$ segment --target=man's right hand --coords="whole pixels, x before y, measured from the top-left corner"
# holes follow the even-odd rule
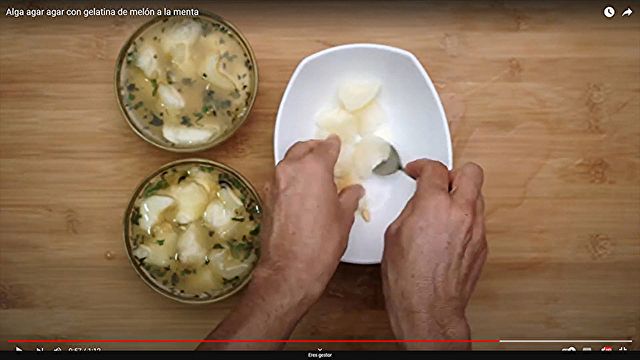
[[[484,218],[484,205],[481,189],[483,182],[483,171],[477,164],[469,163],[451,172],[441,163],[428,160],[417,160],[407,165],[406,172],[417,180],[417,188],[415,194],[398,218],[387,228],[382,266],[382,278],[386,305],[393,331],[397,339],[470,339],[470,332],[465,315],[465,309],[481,272],[488,251],[485,237]],[[444,344],[408,343],[407,347],[469,349],[469,343],[448,343]]]

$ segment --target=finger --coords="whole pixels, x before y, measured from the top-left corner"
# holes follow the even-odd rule
[[[484,198],[481,193],[475,204],[475,216],[473,225],[471,238],[467,244],[467,248],[478,248],[484,240],[485,230],[485,226],[484,209],[485,207]]]
[[[309,140],[307,141],[299,141],[293,144],[287,151],[283,160],[289,160],[298,159],[310,152],[315,146],[317,146],[320,140]]]
[[[471,268],[468,279],[466,280],[465,291],[468,300],[473,292],[475,288],[480,276],[488,254],[488,247],[486,246],[479,251]]]
[[[333,169],[336,163],[340,153],[341,145],[341,141],[339,137],[335,134],[331,134],[325,140],[320,140],[317,144],[311,151],[313,153],[317,155],[329,166]]]
[[[331,134],[324,140],[319,141],[315,147],[311,151],[316,154],[320,155],[321,158],[325,160],[327,164],[332,168],[334,167],[340,154],[341,142],[340,138],[336,134]]]
[[[463,259],[463,264],[467,265],[474,263],[479,250],[486,246],[484,210],[484,200],[481,194],[475,205],[476,205],[474,222],[472,226],[470,239],[465,245]]]
[[[347,217],[350,221],[349,223],[353,222],[355,212],[358,208],[359,200],[364,196],[365,192],[364,188],[360,185],[351,185],[341,190],[338,196],[340,206],[343,216]]]
[[[410,162],[405,169],[407,174],[416,179],[417,185],[416,192],[431,191],[439,191],[448,192],[449,184],[449,171],[443,164],[437,161],[422,159],[421,159]]]
[[[338,195],[339,205],[341,209],[342,217],[340,218],[343,234],[345,234],[344,240],[344,247],[343,251],[346,251],[348,236],[355,221],[355,212],[358,208],[359,200],[363,197],[365,192],[363,187],[360,185],[351,185],[341,190]]]
[[[480,194],[484,179],[483,171],[481,167],[474,163],[468,163],[460,168],[454,170],[450,173],[451,185],[451,191],[450,191],[453,201],[462,204],[474,203]]]
[[[484,201],[481,194],[476,206],[476,217],[473,225],[471,239],[467,245],[465,251],[463,263],[465,273],[464,278],[466,288],[467,300],[471,296],[479,277],[487,256],[488,251],[488,247],[486,239],[484,221]]]
[[[444,184],[448,182],[449,171],[441,163],[424,159],[420,159],[409,163],[405,168],[408,175],[419,180],[423,173],[427,174],[428,171],[434,171],[432,170],[424,170],[424,167],[434,167],[435,169],[436,183],[435,190],[445,192],[449,186]],[[394,222],[388,227],[385,234],[394,232],[395,228],[397,228],[396,223],[401,223],[403,219],[409,217],[424,197],[420,196],[429,185],[422,185],[418,182],[416,190],[414,194],[409,200]],[[429,175],[424,175],[426,180]]]

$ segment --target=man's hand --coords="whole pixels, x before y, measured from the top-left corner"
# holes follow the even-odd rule
[[[320,296],[335,271],[346,248],[349,233],[354,221],[354,213],[357,208],[359,199],[364,195],[364,189],[359,185],[346,188],[338,194],[333,175],[333,171],[340,149],[340,139],[336,136],[332,136],[325,140],[314,140],[296,144],[288,151],[283,161],[276,166],[274,182],[265,189],[267,200],[269,217],[265,225],[269,235],[263,239],[262,258],[259,271],[277,277],[279,282],[284,282],[293,290],[304,290],[304,296],[313,302]]]
[[[398,339],[470,339],[470,332],[465,315],[465,309],[478,279],[487,254],[484,224],[484,206],[481,190],[483,182],[483,171],[478,165],[470,163],[450,173],[442,163],[428,160],[417,160],[407,165],[406,172],[417,180],[416,193],[396,220],[387,228],[382,266],[383,290],[392,328]],[[431,345],[410,343],[409,348],[441,348],[462,349],[469,348],[469,344],[462,343]]]
[[[346,248],[349,233],[352,226],[359,199],[364,195],[364,189],[359,185],[345,188],[338,195],[333,176],[334,167],[340,151],[340,140],[336,135],[324,140],[314,140],[298,143],[291,147],[283,159],[276,167],[274,180],[265,187],[265,216],[262,227],[261,258],[254,271],[252,280],[239,304],[227,318],[209,335],[209,339],[287,339],[296,323],[320,296],[334,273]],[[200,349],[249,348],[279,348],[284,344],[223,344],[201,344]]]

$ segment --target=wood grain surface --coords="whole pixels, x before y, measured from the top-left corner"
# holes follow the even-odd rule
[[[273,129],[277,108],[290,75],[302,57],[334,45],[356,42],[373,42],[402,47],[416,54],[431,76],[443,100],[452,131],[455,165],[474,160],[485,168],[489,258],[468,310],[473,337],[479,339],[632,339],[640,342],[640,35],[640,3],[629,19],[618,16],[629,3],[613,2],[619,13],[611,20],[603,17],[601,2],[472,2],[224,2],[170,3],[168,7],[200,7],[226,17],[243,31],[256,53],[260,72],[259,97],[247,123],[225,144],[195,156],[222,161],[246,175],[259,188],[273,173]],[[113,82],[115,57],[128,36],[149,18],[5,18],[6,1],[0,18],[0,349],[10,349],[9,339],[112,339],[116,338],[193,339],[203,338],[227,313],[238,297],[207,306],[180,305],[155,293],[138,278],[127,260],[121,234],[123,212],[138,181],[164,163],[185,157],[158,149],[139,139],[128,127],[117,108]],[[378,266],[341,265],[323,296],[294,330],[293,339],[392,339],[385,311]],[[394,349],[392,344],[311,344],[289,344],[288,349]],[[106,349],[129,348],[192,349],[196,344],[88,344]],[[476,344],[475,349],[520,348],[559,349],[563,344],[518,345],[503,344]],[[40,7],[91,7],[86,3],[30,3]],[[158,6],[159,2],[126,2],[126,7]],[[94,6],[120,7],[117,2],[98,3]]]

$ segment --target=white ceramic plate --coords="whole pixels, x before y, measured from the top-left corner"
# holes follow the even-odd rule
[[[338,103],[337,88],[346,80],[356,78],[374,78],[380,81],[381,89],[377,99],[385,111],[388,125],[378,130],[376,134],[388,141],[396,147],[404,164],[419,158],[435,159],[452,168],[452,150],[447,120],[438,95],[428,75],[416,57],[408,51],[388,46],[373,44],[349,44],[323,50],[302,60],[292,75],[282,99],[277,116],[274,139],[275,164],[283,158],[288,148],[296,142],[314,138],[316,129],[315,116],[320,109]],[[402,172],[386,177],[373,176],[363,184],[366,189],[371,221],[367,224],[358,215],[350,235],[348,247],[342,258],[344,262],[363,264],[378,264],[382,258],[385,229],[399,214],[415,191],[415,182]]]

